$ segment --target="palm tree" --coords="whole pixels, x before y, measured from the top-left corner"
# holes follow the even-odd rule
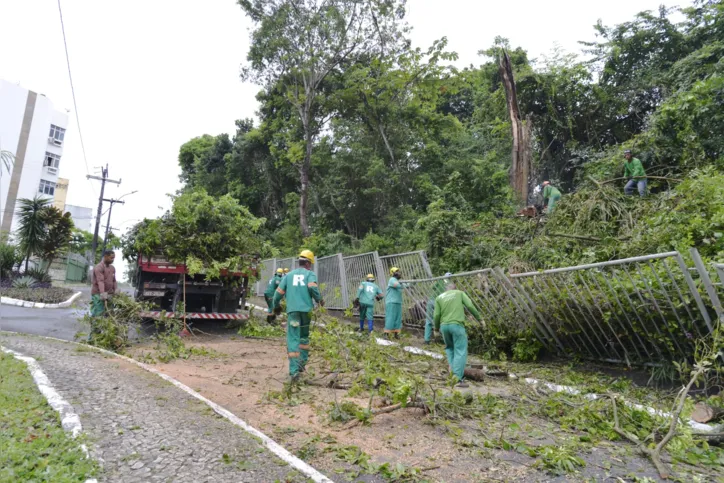
[[[18,200],[19,208],[17,212],[19,216],[19,226],[17,234],[22,252],[25,256],[25,271],[28,271],[29,258],[34,254],[38,252],[41,248],[45,233],[45,210],[48,206],[51,200],[48,198],[41,198],[37,195],[32,199],[22,198]]]

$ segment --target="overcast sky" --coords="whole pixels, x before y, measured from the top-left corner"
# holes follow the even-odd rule
[[[257,87],[239,81],[239,68],[248,51],[250,23],[234,0],[127,0],[123,2],[104,0],[62,0],[63,14],[81,125],[90,169],[109,163],[111,179],[122,179],[121,186],[109,185],[106,195],[116,197],[138,189],[138,193],[125,199],[127,204],[114,206],[112,226],[125,230],[140,218],[157,216],[170,205],[167,195],[179,188],[177,156],[179,146],[192,137],[204,134],[233,133],[235,119],[255,116]],[[408,14],[414,46],[427,47],[436,39],[447,36],[449,49],[459,53],[459,67],[482,62],[476,52],[491,46],[496,35],[508,37],[512,46],[522,46],[533,58],[549,52],[555,43],[571,53],[580,50],[577,41],[594,39],[593,25],[600,18],[606,25],[625,21],[641,10],[656,10],[661,0],[610,0],[603,2],[575,0],[520,0],[514,3],[485,0],[408,0]],[[49,97],[57,107],[72,110],[59,175],[70,179],[68,204],[96,207],[99,183],[87,181],[69,83],[57,0],[0,0],[0,77]]]

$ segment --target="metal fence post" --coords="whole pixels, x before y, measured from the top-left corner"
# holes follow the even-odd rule
[[[342,254],[338,252],[337,256],[340,275],[340,284],[342,303],[345,309],[349,307],[349,296],[347,288],[347,284],[345,266],[344,260]]]
[[[428,277],[432,278],[432,273],[428,261],[426,257],[426,252],[423,250],[419,251],[422,263],[422,264],[428,276]]]
[[[709,274],[696,248],[690,248],[690,253],[696,268],[702,281],[719,319],[720,320],[724,320],[724,311],[715,288],[709,276]]]
[[[675,259],[683,275],[692,295],[693,296],[710,333],[713,329],[711,322],[711,319],[705,305],[704,304],[700,294],[688,270],[688,267],[680,253],[677,252]]]

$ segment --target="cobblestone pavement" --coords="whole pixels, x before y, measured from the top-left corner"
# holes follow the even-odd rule
[[[266,449],[255,438],[214,413],[212,409],[159,377],[127,362],[78,345],[28,336],[0,334],[0,344],[36,359],[56,389],[74,408],[80,417],[84,432],[89,435],[90,454],[104,466],[99,481],[132,483],[137,482],[246,482],[305,481],[304,477]]]

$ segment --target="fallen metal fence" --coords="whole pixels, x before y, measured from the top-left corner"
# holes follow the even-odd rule
[[[530,330],[547,349],[561,355],[582,357],[626,364],[651,363],[686,358],[692,355],[696,340],[710,333],[717,318],[721,316],[721,304],[706,271],[697,266],[697,254],[692,253],[695,267],[691,269],[678,251],[599,263],[534,272],[506,275],[499,269],[487,269],[441,277],[404,281],[408,287],[404,294],[405,324],[418,326],[424,324],[427,314],[427,307],[444,289],[446,282],[454,282],[458,289],[465,291],[488,324],[494,327],[497,333],[515,335]],[[724,265],[716,265],[716,272],[724,284]],[[698,281],[691,276],[698,273]]]
[[[325,301],[326,307],[337,310],[344,310],[350,307],[355,298],[360,283],[365,280],[368,274],[375,275],[377,283],[384,292],[388,278],[388,270],[393,266],[397,266],[406,274],[418,277],[430,277],[431,273],[424,251],[418,251],[380,257],[377,251],[355,255],[345,256],[338,254],[318,258],[313,267],[318,279],[320,290]],[[255,285],[254,290],[257,296],[262,296],[268,282],[278,267],[294,269],[298,266],[295,257],[285,259],[270,259],[261,261],[260,279]],[[380,316],[384,315],[384,305],[381,301],[375,305],[375,315]]]

